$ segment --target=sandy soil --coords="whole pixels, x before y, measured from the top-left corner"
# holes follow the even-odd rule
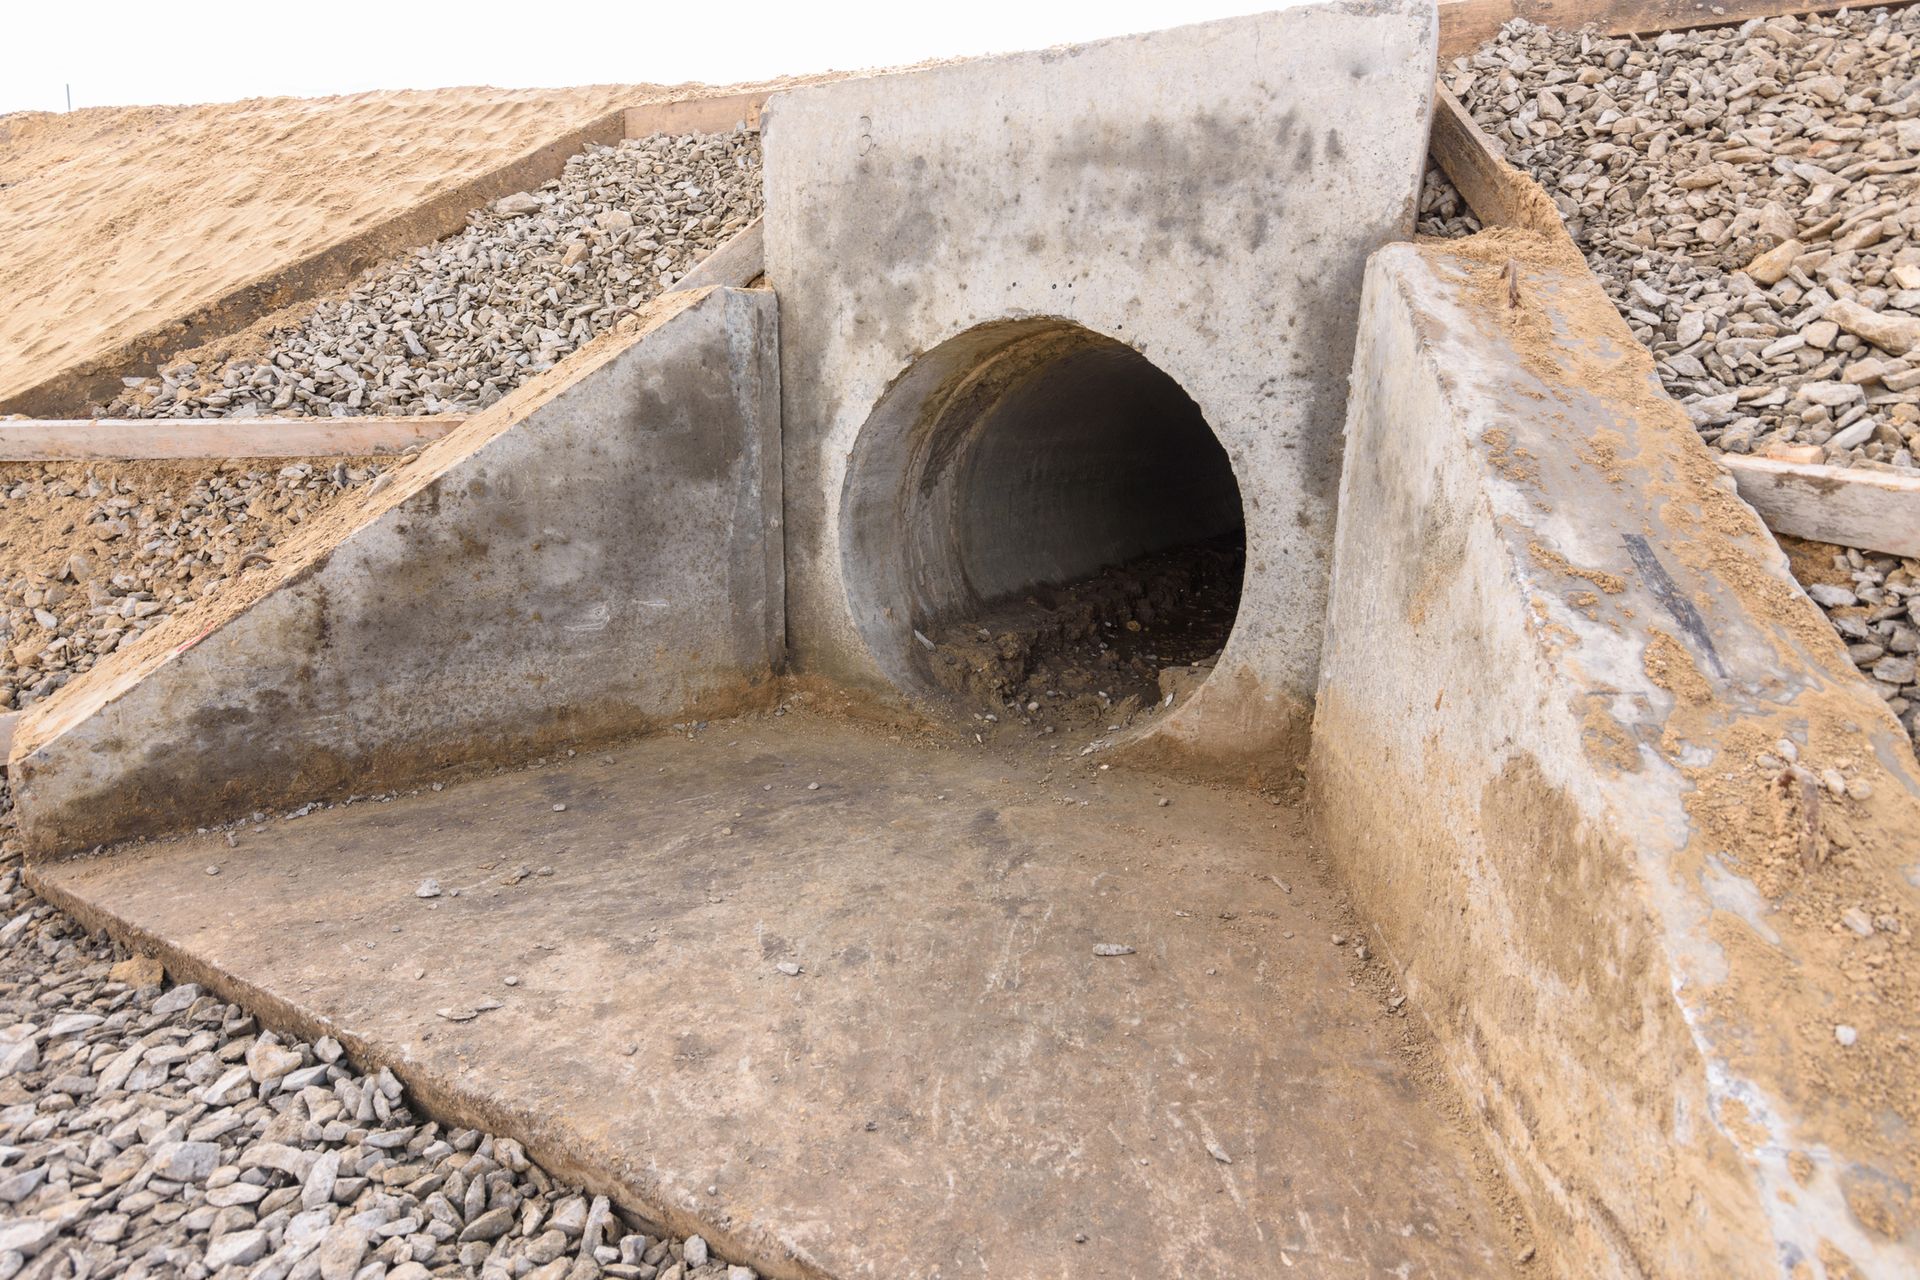
[[[607,112],[666,92],[646,86],[590,86],[555,90],[458,89],[370,93],[322,99],[281,98],[188,107],[94,108],[63,114],[17,113],[0,117],[0,348],[0,399],[288,262],[359,233],[411,207],[447,185],[467,181]]]

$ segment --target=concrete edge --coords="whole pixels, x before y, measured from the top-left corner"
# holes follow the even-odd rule
[[[459,428],[467,419],[457,414],[407,417],[320,418],[102,419],[51,419],[0,421],[0,463],[100,460],[351,457],[400,452],[435,441]]]
[[[1384,249],[1371,263],[1349,431],[1367,439],[1348,452],[1311,782],[1324,841],[1363,910],[1377,925],[1544,1238],[1581,1274],[1789,1273],[1846,1260],[1872,1274],[1900,1274],[1920,1253],[1920,1225],[1902,1179],[1918,1153],[1879,1117],[1911,1113],[1920,1082],[1894,1061],[1920,1028],[1904,990],[1909,922],[1863,937],[1836,924],[1844,908],[1872,902],[1902,923],[1920,919],[1920,762],[1695,433],[1580,260],[1548,237],[1507,230],[1447,244]],[[1519,262],[1524,305],[1512,313],[1502,281]],[[1870,959],[1877,980],[1864,990],[1856,967]]]
[[[625,138],[644,138],[660,134],[705,133],[725,132],[741,125],[754,132],[759,128],[761,110],[769,91],[757,90],[724,95],[649,102],[628,107],[621,113]]]
[[[218,459],[233,457],[352,457],[401,452],[448,436],[469,421],[465,414],[349,417],[345,418],[69,419],[0,420],[0,463],[76,460]],[[718,287],[745,287],[763,273],[763,239],[759,217],[703,259],[664,296]],[[576,357],[572,352],[560,366]]]
[[[763,218],[757,217],[697,264],[674,288],[675,292],[716,286],[745,287],[764,273],[764,239]]]
[[[1733,476],[1741,497],[1754,507],[1772,530],[1796,537],[1907,557],[1920,557],[1920,477],[1857,468],[1795,463],[1748,455],[1720,454],[1719,461]]]

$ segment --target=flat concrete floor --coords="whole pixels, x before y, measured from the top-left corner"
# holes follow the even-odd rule
[[[1386,1012],[1383,984],[1330,936],[1352,927],[1309,857],[1299,814],[1250,794],[1171,784],[1074,755],[937,746],[807,715],[738,720],[527,770],[240,829],[235,849],[217,833],[38,868],[44,890],[281,1023],[337,1035],[361,1058],[391,1064],[432,1110],[524,1138],[537,1157],[772,1275],[853,1277],[1486,1275],[1504,1273],[1514,1245],[1473,1174],[1471,1153],[1412,1069],[1418,1023]],[[431,876],[447,891],[429,901],[414,892]]]

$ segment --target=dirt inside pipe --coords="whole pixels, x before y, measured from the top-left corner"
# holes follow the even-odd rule
[[[1103,730],[1127,727],[1143,716],[1161,714],[1185,699],[1210,673],[1235,620],[1245,558],[1243,534],[1235,534],[1151,554],[1068,583],[1041,585],[924,633],[931,645],[927,663],[935,684],[978,714],[1047,730]]]

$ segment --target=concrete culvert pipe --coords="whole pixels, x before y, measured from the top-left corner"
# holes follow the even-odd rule
[[[1231,631],[1242,582],[1245,520],[1233,466],[1193,400],[1149,359],[1123,343],[1068,322],[1043,318],[986,325],[961,334],[915,361],[875,407],[852,458],[843,505],[843,547],[856,622],[882,669],[902,689],[921,700],[1090,724],[1157,716],[1201,683]]]

